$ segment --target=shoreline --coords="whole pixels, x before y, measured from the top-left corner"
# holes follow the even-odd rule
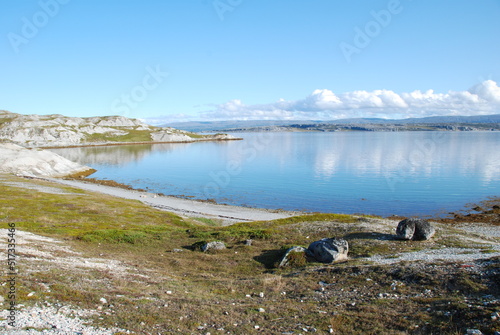
[[[114,146],[136,145],[159,144],[187,144],[201,142],[215,142],[234,141],[238,141],[243,140],[243,138],[235,137],[234,138],[218,139],[193,139],[193,141],[153,141],[131,142],[113,142],[105,143],[87,144],[89,143],[71,145],[55,146],[41,146],[29,147],[30,149],[33,148],[44,149],[42,150],[51,149],[76,148],[85,147],[91,147]]]
[[[51,178],[37,178],[38,179],[48,181],[88,191],[101,193],[131,200],[137,200],[142,202],[147,205],[157,209],[164,210],[185,217],[204,218],[220,220],[224,226],[233,224],[239,222],[263,221],[281,219],[303,214],[302,212],[284,211],[279,211],[256,208],[210,203],[205,201],[193,200],[158,194],[145,191],[124,188],[116,186],[108,186],[82,180]]]

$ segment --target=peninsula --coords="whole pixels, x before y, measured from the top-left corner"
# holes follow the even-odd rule
[[[24,115],[0,110],[0,142],[12,143],[26,147],[58,147],[100,145],[109,145],[139,143],[164,143],[229,140],[238,140],[233,136],[224,134],[204,135],[168,127],[158,127],[147,124],[138,119],[134,119],[121,116],[81,117],[69,117],[57,114],[49,115]]]

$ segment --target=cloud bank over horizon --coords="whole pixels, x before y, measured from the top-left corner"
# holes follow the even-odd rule
[[[450,91],[446,93],[437,93],[430,89],[424,92],[417,90],[407,93],[397,93],[390,90],[356,91],[337,94],[327,89],[317,89],[303,99],[292,101],[280,100],[272,103],[248,105],[244,104],[241,100],[235,99],[222,104],[210,105],[212,109],[193,115],[179,114],[149,119],[156,123],[165,122],[243,120],[334,120],[338,119],[372,117],[394,119],[435,116],[472,115],[483,115],[500,113],[500,88],[494,80],[487,80],[464,91]]]

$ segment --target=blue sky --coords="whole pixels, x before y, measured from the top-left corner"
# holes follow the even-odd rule
[[[396,118],[435,115],[467,115],[500,113],[500,0],[469,1],[459,0],[421,1],[403,0],[377,1],[320,0],[308,1],[278,0],[145,0],[141,1],[95,0],[1,0],[0,23],[0,109],[27,114],[61,114],[72,116],[121,115],[158,121],[245,119],[332,119],[348,117],[381,117]]]

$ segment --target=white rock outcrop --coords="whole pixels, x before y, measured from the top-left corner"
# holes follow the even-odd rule
[[[151,136],[153,142],[193,142],[193,138],[185,134],[181,133],[174,133],[170,131],[166,130],[167,131],[160,131],[152,133]]]
[[[0,111],[0,140],[12,142],[26,147],[71,146],[86,144],[103,144],[113,142],[113,137],[128,135],[130,131],[138,130],[144,131],[146,135],[157,130],[159,128],[148,125],[137,119],[132,119],[121,116],[90,117],[86,118],[74,117],[68,117],[60,115],[23,115],[4,111]],[[97,139],[91,137],[95,134],[102,134],[106,136]],[[110,139],[106,140],[107,135]]]
[[[0,173],[9,173],[26,176],[39,177],[59,177],[92,170],[91,168],[71,161],[48,150],[34,149],[29,149],[10,143],[0,143]]]
[[[87,145],[98,145],[131,142],[191,142],[209,140],[231,140],[236,138],[226,134],[206,135],[200,135],[168,127],[157,127],[149,125],[137,119],[133,119],[122,116],[89,117],[85,118],[75,117],[67,117],[60,115],[24,115],[0,110],[0,141],[9,142],[28,147],[57,147]]]

